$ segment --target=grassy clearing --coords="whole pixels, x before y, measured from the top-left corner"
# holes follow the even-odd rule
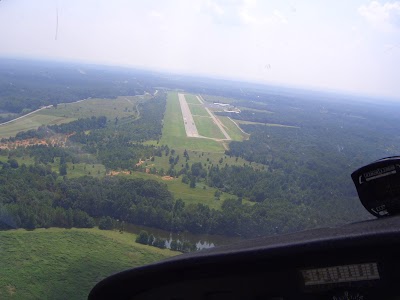
[[[216,200],[214,195],[217,189],[206,186],[206,189],[202,188],[206,185],[203,183],[197,183],[195,188],[190,188],[188,184],[182,183],[181,178],[176,178],[172,180],[163,180],[160,176],[138,172],[132,172],[132,175],[118,175],[121,176],[128,176],[132,178],[137,178],[150,179],[158,181],[166,184],[169,190],[173,195],[175,199],[181,199],[187,204],[195,204],[200,203],[208,206],[215,209],[220,209],[221,205],[225,199],[232,198],[238,198],[235,196],[230,194],[224,193],[221,195],[220,200]]]
[[[121,234],[115,231],[103,231],[96,229],[65,229],[52,228],[48,229],[37,229],[33,231],[18,230],[4,231],[0,232],[1,246],[0,267],[0,299],[86,299],[91,288],[100,280],[116,272],[154,262],[178,254],[169,250],[163,250],[153,247],[138,244],[134,242],[136,235],[128,233]]]
[[[197,116],[198,116],[211,117],[205,109],[203,105],[199,104],[189,104],[190,112],[191,110],[192,115]]]
[[[113,121],[117,117],[120,119],[126,117],[133,116],[137,117],[137,108],[136,108],[138,101],[144,98],[144,96],[121,96],[114,99],[104,99],[100,98],[86,99],[82,101],[73,103],[60,104],[55,108],[45,110],[45,114],[54,116],[75,118],[75,119],[91,117],[92,116],[106,116],[108,120]]]
[[[187,150],[203,149],[204,151],[219,152],[224,152],[224,149],[221,143],[211,140],[196,138],[188,138],[185,131],[182,114],[179,103],[177,93],[175,92],[168,93],[167,104],[164,120],[163,132],[160,144],[168,145],[172,148],[177,149],[189,149]]]
[[[18,116],[18,114],[12,113],[0,113],[0,118],[14,118]]]
[[[168,145],[177,149],[186,149],[190,150],[199,149],[203,149],[206,151],[216,152],[220,153],[224,153],[225,150],[221,143],[218,142],[213,140],[198,138],[190,138],[187,137],[183,138],[178,138],[171,140],[173,141],[169,143],[165,143],[163,142],[159,144],[164,144]]]
[[[277,127],[294,128],[301,128],[297,126],[293,126],[281,124],[265,123],[257,122],[247,121],[239,120],[235,120],[238,124],[249,125],[263,125],[271,127]]]
[[[241,158],[231,157],[222,153],[209,152],[201,151],[195,151],[187,150],[188,154],[190,158],[188,161],[189,166],[194,163],[200,162],[204,168],[218,165],[223,168],[226,164],[230,166],[232,165],[241,166],[246,165],[250,165],[257,169],[266,168],[261,164],[251,163]],[[149,167],[155,167],[157,170],[164,169],[164,171],[168,170],[170,166],[169,163],[169,156],[165,156],[159,157],[155,156],[154,161],[148,161],[144,163],[144,166]],[[185,158],[183,156],[184,150],[173,148],[176,151],[175,156],[179,155],[180,159],[175,168],[178,172],[182,167],[182,165],[185,166],[186,162]]]
[[[55,116],[49,115],[43,113],[48,110],[43,110],[23,118],[7,124],[0,127],[0,138],[7,138],[15,136],[18,132],[25,131],[33,129],[37,129],[39,127],[43,125],[50,125],[66,123],[76,120],[75,118]]]
[[[102,177],[106,175],[106,169],[104,165],[102,164],[94,164],[76,163],[78,164],[67,163],[67,173],[69,178],[74,178],[83,176],[87,175],[95,177]]]
[[[261,112],[270,114],[274,114],[274,112],[268,110],[260,109],[256,109],[245,107],[237,107],[241,110],[244,111],[248,110],[247,111],[257,112]]]
[[[23,156],[25,157],[12,157],[16,159],[19,165],[20,165],[24,164],[28,166],[29,165],[33,165],[34,163],[34,158],[27,156]],[[7,162],[9,158],[7,157],[9,156],[0,156],[0,161],[3,162]]]
[[[199,135],[212,138],[220,139],[224,139],[225,137],[217,125],[216,125],[211,117],[205,117],[193,116],[194,120],[199,133]]]
[[[40,126],[45,125],[50,125],[66,123],[76,120],[80,118],[85,118],[93,116],[106,116],[109,122],[113,122],[117,118],[121,119],[125,117],[138,117],[138,112],[136,107],[139,100],[151,98],[148,96],[121,96],[115,99],[87,99],[79,102],[60,104],[53,108],[45,109],[33,114],[0,127],[0,138],[6,138],[15,136],[18,132],[36,129]]]
[[[67,163],[67,174],[68,178],[75,178],[84,176],[88,175],[89,176],[100,178],[100,177],[104,177],[106,174],[106,169],[104,165],[100,164],[94,164],[78,163],[74,164],[70,163]],[[56,162],[52,165],[52,170],[56,172],[59,172],[59,164],[60,163]]]
[[[238,101],[237,100],[230,98],[220,96],[206,95],[203,94],[201,95],[204,100],[208,102],[214,103],[215,102],[222,103],[226,103],[230,104],[236,102],[234,101]]]
[[[162,136],[161,140],[163,144],[173,145],[176,138],[186,138],[186,134],[184,126],[182,114],[178,99],[178,94],[175,92],[168,93],[167,101],[166,110],[164,118],[164,123]]]
[[[225,127],[225,129],[231,138],[235,141],[242,141],[249,138],[249,135],[245,133],[242,132],[228,117],[218,116],[219,119]]]
[[[97,164],[77,163],[73,164],[68,162],[67,165],[67,177],[71,178],[75,178],[87,175],[100,178],[106,176],[106,167],[102,164]],[[34,158],[27,156],[22,157],[15,157],[19,164],[20,165],[24,164],[28,166],[34,164]],[[59,158],[56,158],[54,162],[50,164],[52,171],[59,173]],[[0,156],[0,162],[8,162],[8,156]]]
[[[153,179],[165,183],[176,199],[180,198],[187,203],[200,203],[208,205],[213,208],[218,209],[224,200],[228,198],[236,198],[236,196],[224,193],[223,194],[220,201],[215,200],[214,194],[217,189],[206,186],[206,189],[203,189],[204,183],[197,183],[196,189],[191,189],[188,185],[181,182],[181,177],[170,181],[166,180],[162,180],[160,176],[138,172],[133,172],[131,176],[135,178]],[[229,166],[234,165],[239,166],[250,165],[256,169],[261,170],[265,168],[262,164],[250,163],[241,158],[230,157],[222,153],[195,151],[187,150],[190,159],[188,161],[189,167],[194,163],[200,162],[203,168],[207,169],[217,165],[221,168],[227,165]],[[146,161],[143,166],[150,168],[155,167],[159,172],[162,168],[165,171],[170,169],[169,156],[165,156],[159,157],[155,157],[153,161]],[[180,158],[175,168],[176,171],[180,171],[186,165],[186,160],[183,155],[184,150],[176,149],[175,150],[175,158],[178,154]]]
[[[185,98],[188,104],[201,104],[200,102],[195,95],[189,94],[185,94]]]

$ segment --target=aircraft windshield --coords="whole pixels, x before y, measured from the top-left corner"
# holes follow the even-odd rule
[[[0,7],[0,298],[26,299],[59,297],[60,290],[67,299],[84,299],[95,283],[114,273],[181,254],[262,236],[283,234],[315,228],[339,225],[374,218],[361,205],[350,175],[361,166],[383,157],[399,155],[400,67],[400,1],[272,1],[238,0],[148,1],[2,0]]]

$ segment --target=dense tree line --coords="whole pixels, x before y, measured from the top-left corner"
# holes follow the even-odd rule
[[[4,165],[0,171],[0,203],[1,225],[2,229],[21,227],[31,229],[38,227],[56,226],[61,227],[90,227],[94,225],[93,218],[108,217],[139,225],[144,225],[172,231],[188,231],[194,233],[207,233],[246,236],[253,236],[288,232],[322,223],[318,215],[306,214],[307,207],[294,205],[286,201],[269,201],[261,204],[251,205],[243,205],[240,200],[225,200],[220,211],[201,204],[187,205],[181,200],[174,200],[171,194],[165,185],[152,180],[134,179],[135,180],[118,177],[109,177],[98,179],[91,177],[57,180],[57,175],[48,167],[41,165],[27,167],[23,165],[13,169]]]
[[[91,227],[95,226],[94,219],[85,212],[79,209],[65,208],[53,206],[55,181],[58,175],[52,172],[50,168],[43,166],[31,166],[27,167],[24,165],[16,169],[10,168],[4,163],[0,175],[0,229],[20,228],[33,229],[37,227],[63,227],[68,228],[73,227]]]

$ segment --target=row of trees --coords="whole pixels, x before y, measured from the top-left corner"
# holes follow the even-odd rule
[[[311,213],[305,214],[303,210],[307,211],[307,207],[296,206],[286,201],[271,201],[254,205],[245,205],[240,200],[226,200],[223,204],[221,210],[211,209],[207,206],[200,204],[193,204],[187,205],[180,199],[174,200],[166,185],[152,180],[130,179],[116,177],[99,179],[88,177],[83,177],[71,179],[57,180],[58,175],[52,172],[50,168],[40,165],[27,167],[23,165],[18,168],[1,168],[0,173],[0,205],[2,209],[2,228],[29,228],[54,226],[65,227],[93,227],[93,218],[108,217],[130,223],[149,226],[171,231],[188,231],[194,233],[206,233],[242,236],[253,236],[288,232],[319,224],[323,221],[316,215]]]

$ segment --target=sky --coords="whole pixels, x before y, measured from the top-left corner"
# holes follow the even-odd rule
[[[80,0],[0,0],[0,56],[54,59],[136,67],[158,71],[209,76],[291,86],[353,92],[374,96],[400,97],[400,1],[328,0],[279,1],[232,0]]]

